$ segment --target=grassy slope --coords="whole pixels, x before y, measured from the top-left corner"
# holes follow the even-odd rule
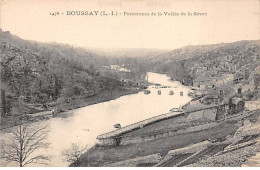
[[[233,124],[226,123],[220,127],[220,126],[210,129],[193,133],[190,133],[173,136],[158,139],[150,141],[134,144],[124,146],[102,147],[93,147],[81,157],[81,160],[79,166],[105,166],[105,164],[111,163],[128,159],[134,158],[139,156],[143,156],[158,153],[160,153],[163,157],[168,151],[180,148],[209,139],[214,139],[221,138],[234,133],[238,128]],[[171,123],[169,120],[164,123]]]

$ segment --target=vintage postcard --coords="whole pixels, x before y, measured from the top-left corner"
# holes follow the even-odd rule
[[[0,58],[1,62],[0,125],[0,167],[209,167],[260,167],[260,0],[103,0],[0,0]]]

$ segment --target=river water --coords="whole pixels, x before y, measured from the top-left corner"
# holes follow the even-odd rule
[[[165,88],[160,88],[161,92],[159,96],[157,92],[159,89],[155,86],[148,86],[151,93],[147,95],[142,92],[135,94],[128,95],[106,102],[96,104],[73,110],[72,116],[65,118],[55,118],[39,122],[33,123],[32,126],[40,125],[48,125],[49,131],[47,140],[51,145],[48,147],[37,151],[39,152],[48,154],[50,158],[49,164],[46,166],[68,166],[68,163],[64,160],[63,151],[69,148],[73,142],[83,146],[88,145],[89,148],[94,145],[96,141],[96,137],[100,134],[114,130],[113,124],[119,123],[123,126],[148,118],[169,112],[170,109],[178,107],[185,104],[192,99],[188,96],[189,88],[183,86],[178,82],[171,81],[170,78],[163,74],[153,73],[147,73],[148,81],[152,83],[157,83],[166,86],[172,86]],[[6,138],[9,134],[1,131],[1,138]],[[174,91],[174,95],[169,95],[170,90]],[[179,96],[181,91],[183,92],[183,96]]]

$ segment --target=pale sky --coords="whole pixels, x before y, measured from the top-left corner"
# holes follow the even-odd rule
[[[170,49],[178,48],[188,45],[195,45],[237,41],[242,40],[251,40],[260,39],[260,0],[158,0],[58,0],[2,0],[0,8],[0,27],[5,31],[9,31],[23,39],[44,42],[55,42],[91,48],[147,48]],[[207,13],[207,16],[202,17],[188,16],[184,17],[170,16],[106,16],[52,16],[48,13],[57,11],[65,13],[69,10],[86,11],[91,11],[95,10],[102,11],[134,12],[180,12],[196,12]]]

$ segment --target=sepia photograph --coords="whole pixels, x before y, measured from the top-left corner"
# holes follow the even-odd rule
[[[0,168],[10,167],[167,167],[260,167],[260,0],[0,0],[0,89]]]

